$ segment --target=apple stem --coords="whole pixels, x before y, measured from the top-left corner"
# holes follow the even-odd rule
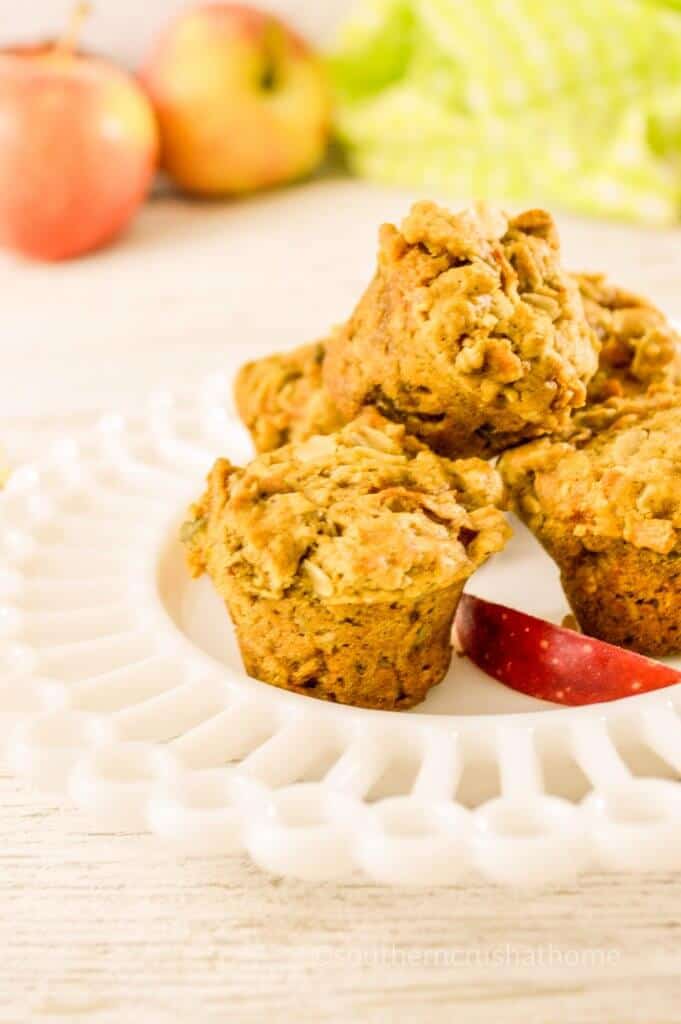
[[[91,4],[85,0],[81,0],[73,8],[69,22],[64,32],[55,45],[55,51],[66,56],[71,55],[76,51],[79,41],[82,29],[83,23],[90,13],[91,9]]]

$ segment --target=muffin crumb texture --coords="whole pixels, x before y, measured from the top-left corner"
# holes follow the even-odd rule
[[[194,507],[182,531],[193,575],[207,572],[230,609],[248,672],[269,683],[328,699],[371,707],[400,708],[415,704],[445,675],[451,655],[451,623],[464,583],[485,559],[503,546],[511,532],[499,507],[504,501],[504,489],[496,470],[476,458],[454,462],[437,456],[399,427],[370,410],[335,434],[310,438],[259,456],[243,470],[219,459],[211,472],[205,494]]]
[[[602,274],[576,274],[575,278],[582,296],[586,316],[601,344],[599,367],[588,388],[588,399],[590,403],[602,402],[615,397],[631,397],[673,388],[681,382],[681,339],[660,310],[647,300],[613,284]]]
[[[486,207],[454,214],[429,202],[416,203],[400,227],[385,224],[381,230],[377,271],[349,321],[329,339],[323,367],[324,382],[343,416],[355,416],[363,406],[371,405],[446,456],[493,454],[521,441],[565,428],[573,410],[585,404],[587,384],[596,371],[599,343],[586,319],[578,285],[561,267],[558,237],[552,217],[542,210],[531,210],[510,219],[500,212]]]
[[[271,355],[245,364],[238,373],[234,386],[235,400],[240,417],[251,434],[257,451],[262,452],[273,450],[293,441],[305,440],[314,435],[331,433],[340,428],[345,421],[322,383],[322,366],[325,355],[324,341],[302,346],[287,353]]]
[[[576,416],[572,441],[539,440],[506,453],[500,460],[500,470],[510,490],[517,511],[560,566],[564,589],[580,624],[587,634],[648,654],[663,655],[681,651],[681,393],[675,391],[642,397],[610,400]]]

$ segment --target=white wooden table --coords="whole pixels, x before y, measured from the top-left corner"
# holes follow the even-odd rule
[[[378,888],[363,884],[310,886],[267,878],[240,856],[215,860],[179,859],[150,836],[97,834],[83,817],[0,776],[0,1021],[66,1022],[261,1022],[271,1016],[283,1021],[446,1022],[676,1024],[681,1020],[681,890],[679,877],[588,877],[580,887],[531,895],[487,888],[412,891]],[[230,342],[247,340],[257,353],[313,338],[346,314],[371,269],[377,222],[402,213],[408,197],[351,183],[327,181],[233,205],[203,206],[160,200],[149,206],[123,244],[87,261],[52,267],[32,266],[0,256],[1,321],[0,433],[17,461],[37,451],[46,436],[86,423],[97,411],[132,408],[154,387],[185,388],[227,361]],[[566,259],[575,266],[606,267],[622,282],[647,292],[672,313],[681,314],[681,232],[654,232],[562,218]]]

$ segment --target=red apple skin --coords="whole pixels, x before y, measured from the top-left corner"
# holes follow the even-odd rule
[[[158,130],[150,103],[133,78],[108,62],[88,56],[56,53],[49,45],[0,52],[0,243],[31,258],[56,261],[78,256],[107,244],[126,227],[147,194],[157,166],[159,149]]]
[[[304,40],[272,15],[241,4],[211,3],[188,9],[171,22],[142,69],[141,78],[153,102],[160,123],[163,169],[187,192],[210,197],[235,194],[272,186],[306,175],[320,163],[327,147],[330,123],[330,93],[322,62]]]
[[[458,607],[454,628],[454,646],[459,653],[465,654],[483,671],[493,678],[515,690],[546,701],[573,706],[606,702],[681,683],[681,672],[671,666],[540,619],[517,610],[464,594]]]

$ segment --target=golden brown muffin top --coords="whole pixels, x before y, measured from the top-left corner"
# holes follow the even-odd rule
[[[389,423],[373,410],[369,410],[337,433],[292,444],[260,456],[242,470],[221,459],[212,467],[205,494],[192,508],[182,532],[194,576],[208,569],[218,588],[232,574],[255,595],[276,598],[292,591],[333,602],[368,602],[408,598],[465,581],[489,555],[503,547],[511,531],[498,507],[505,498],[498,472],[479,458],[452,462],[435,455],[398,425]]]
[[[549,527],[553,535],[562,527],[568,540],[577,539],[587,548],[597,550],[604,540],[620,540],[663,554],[681,551],[681,391],[629,399],[614,399],[575,416],[575,434],[572,441],[539,440],[505,453],[498,466],[511,492],[516,509],[532,530],[542,535]]]
[[[399,228],[389,224],[381,228],[377,272],[348,322],[329,341],[324,367],[325,382],[344,415],[354,415],[362,405],[374,404],[385,416],[402,423],[442,454],[488,454],[524,439],[556,430],[566,424],[571,410],[585,404],[587,383],[596,371],[598,342],[585,317],[579,291],[572,277],[561,268],[558,235],[550,214],[533,209],[512,218],[487,206],[455,214],[430,202],[416,203]]]
[[[342,426],[344,421],[322,384],[322,368],[325,352],[324,341],[299,347],[287,353],[276,354],[245,364],[240,370],[235,382],[235,400],[240,417],[251,433],[257,450],[261,452],[272,450],[289,442],[306,439],[316,434],[330,433]]]
[[[598,371],[588,387],[589,402],[599,402],[614,397],[642,394],[650,390],[660,390],[674,386],[681,381],[681,338],[671,326],[661,311],[647,300],[613,284],[602,274],[574,274],[580,290],[587,318],[602,343]]]

